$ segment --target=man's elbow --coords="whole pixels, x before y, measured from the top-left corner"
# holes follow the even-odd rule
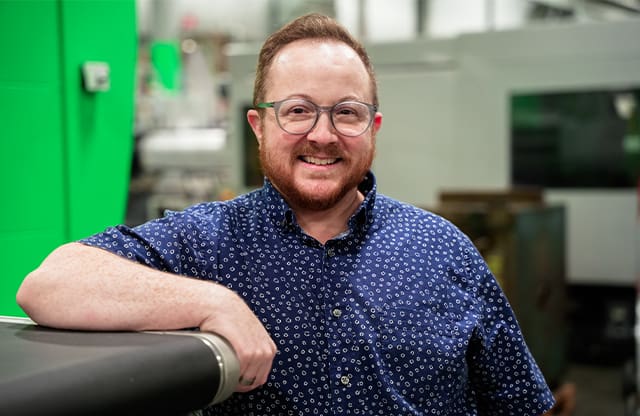
[[[65,290],[68,286],[69,271],[75,267],[72,263],[78,252],[82,247],[75,243],[70,243],[59,247],[47,256],[39,266],[24,278],[16,294],[16,302],[29,317],[36,322],[45,325],[51,325],[53,319],[63,313],[60,307],[67,304]]]
[[[20,286],[16,294],[16,302],[25,313],[33,320],[41,324],[40,311],[45,300],[44,299],[43,279],[40,272],[37,268],[26,276]]]

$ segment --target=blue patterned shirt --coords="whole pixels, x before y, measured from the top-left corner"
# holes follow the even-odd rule
[[[371,172],[359,187],[366,199],[350,219],[347,231],[323,245],[303,232],[286,202],[267,179],[263,187],[230,201],[201,203],[180,212],[174,212],[134,228],[119,225],[82,241],[160,270],[220,282],[243,297],[271,335],[278,349],[267,384],[248,393],[236,393],[225,401],[204,411],[209,415],[539,415],[552,406],[553,398],[527,347],[510,306],[484,260],[465,235],[442,217],[376,193],[375,179]]]

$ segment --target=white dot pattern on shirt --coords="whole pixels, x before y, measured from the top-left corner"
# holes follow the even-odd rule
[[[462,233],[442,218],[375,193],[375,180],[371,174],[365,184],[366,200],[350,221],[350,231],[322,245],[302,232],[283,199],[267,180],[263,188],[229,202],[201,204],[132,229],[121,225],[84,240],[86,244],[98,246],[155,268],[220,282],[243,296],[271,334],[279,349],[267,385],[246,394],[236,394],[221,404],[205,409],[209,415],[476,415],[538,415],[554,402],[542,375],[526,347],[515,318],[503,294],[480,255]]]

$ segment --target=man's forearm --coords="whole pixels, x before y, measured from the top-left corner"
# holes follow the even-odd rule
[[[239,383],[236,390],[242,392],[249,391],[266,382],[277,350],[275,344],[262,324],[242,298],[224,286],[216,283],[161,272],[125,259],[104,250],[75,243],[70,243],[57,249],[35,270],[25,278],[17,294],[18,303],[33,320],[43,325],[61,328],[93,330],[168,330],[192,327],[198,327],[203,331],[219,334],[230,342],[238,358],[242,377],[252,381],[250,385]]]
[[[118,330],[174,329],[199,326],[209,312],[202,302],[211,303],[211,292],[221,288],[215,288],[216,284],[161,272],[125,259],[101,249],[87,246],[77,243],[70,243],[57,249],[48,256],[40,266],[25,278],[17,294],[17,302],[33,320],[44,325],[77,329]]]

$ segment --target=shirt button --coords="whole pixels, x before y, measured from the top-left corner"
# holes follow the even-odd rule
[[[342,313],[341,309],[337,308],[334,308],[332,311],[332,315],[336,318],[340,318],[342,314]]]
[[[329,248],[328,250],[327,248],[327,256],[329,257],[333,257],[335,254],[335,250],[333,248]]]
[[[347,376],[345,375],[340,377],[340,382],[345,386],[349,384],[350,380],[351,379]]]

